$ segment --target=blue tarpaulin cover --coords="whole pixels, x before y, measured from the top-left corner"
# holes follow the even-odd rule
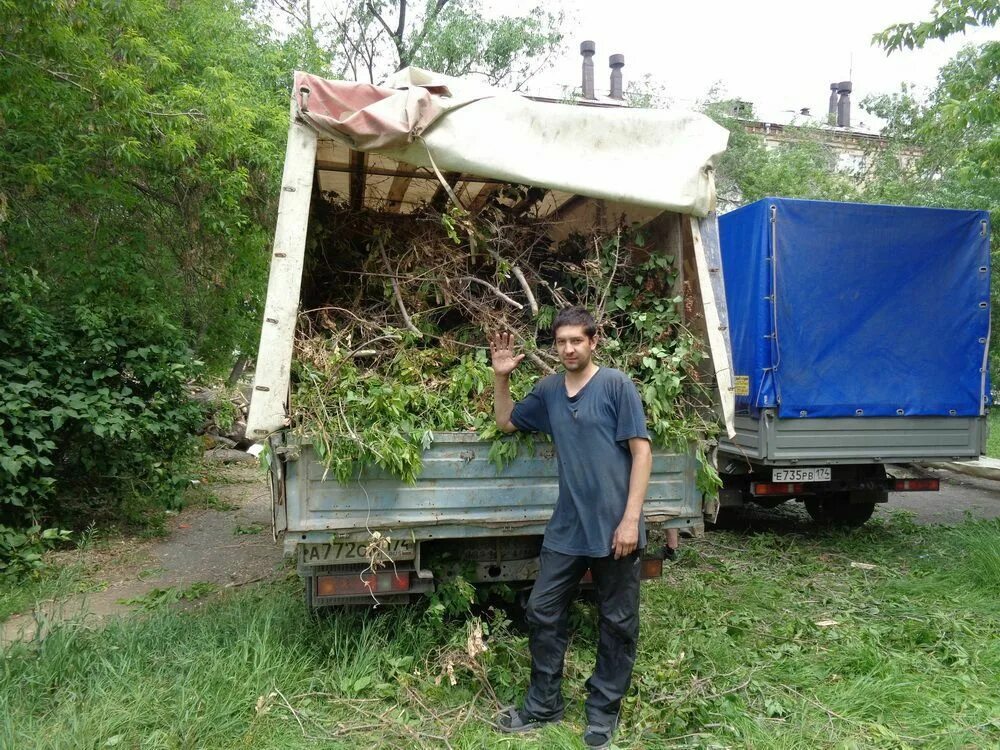
[[[988,212],[767,198],[720,216],[720,238],[733,353],[737,411],[757,415],[762,408],[777,408],[779,417],[808,418],[855,416],[981,415],[988,398],[987,355],[989,331],[989,217]]]

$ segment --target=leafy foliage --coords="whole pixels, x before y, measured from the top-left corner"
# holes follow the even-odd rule
[[[716,174],[716,183],[720,204],[725,208],[735,207],[768,196],[829,200],[855,200],[859,198],[859,176],[838,171],[837,153],[817,137],[817,133],[805,127],[785,129],[788,140],[775,149],[768,149],[762,136],[747,132],[745,120],[732,115],[733,101],[709,101],[704,112],[730,131],[729,144],[719,163]]]
[[[235,348],[250,352],[256,340],[256,311],[260,305],[287,112],[287,87],[296,47],[271,41],[268,29],[247,20],[240,2],[134,0],[112,3],[84,0],[77,2],[0,3],[0,113],[0,258],[6,266],[35,268],[55,290],[85,291],[95,297],[129,298],[161,311],[209,363],[228,364]]]
[[[873,36],[873,42],[881,46],[891,53],[904,47],[911,49],[923,47],[926,42],[932,39],[942,40],[954,34],[964,32],[968,27],[993,26],[1000,20],[1000,3],[995,0],[937,0],[932,11],[932,18],[923,22],[895,24]]]
[[[523,16],[503,16],[494,19],[484,17],[473,2],[456,2],[445,7],[436,25],[428,31],[420,48],[413,57],[412,64],[456,76],[480,75],[493,85],[508,85],[517,88],[539,70],[548,66],[562,39],[562,34],[557,30],[563,18],[536,8]]]
[[[22,530],[0,525],[0,578],[5,577],[19,578],[29,573],[36,573],[45,569],[42,558],[45,551],[70,540],[72,532],[55,528],[43,529],[37,524]]]
[[[15,272],[0,281],[0,523],[31,527],[34,518],[84,525],[94,516],[105,518],[139,512],[149,504],[172,504],[185,480],[175,475],[177,462],[188,454],[191,432],[201,416],[198,407],[186,399],[185,382],[196,368],[179,332],[167,322],[124,304],[107,308],[77,298],[55,304],[49,288],[35,275]]]
[[[334,343],[321,340],[300,365],[297,398],[304,415],[303,428],[312,439],[318,454],[342,483],[356,478],[360,466],[374,464],[408,482],[414,482],[420,471],[422,452],[431,445],[432,432],[464,429],[485,430],[492,419],[492,404],[488,403],[493,374],[484,354],[458,355],[440,350],[415,347],[400,348],[385,368],[375,371],[360,367],[349,358],[349,353],[328,350]],[[523,395],[531,381],[521,377],[516,388]]]

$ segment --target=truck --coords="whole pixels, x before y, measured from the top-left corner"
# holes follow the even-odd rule
[[[894,477],[890,465],[976,458],[984,451],[990,391],[988,356],[990,328],[990,214],[981,211],[764,198],[720,217],[721,248],[734,368],[735,436],[721,439],[719,461],[724,484],[719,498],[722,507],[751,503],[771,507],[792,500],[803,502],[808,513],[819,522],[850,526],[862,525],[891,492],[938,490],[938,479]]]
[[[503,582],[522,589],[535,579],[542,536],[557,497],[557,459],[550,443],[534,441],[501,471],[488,460],[490,445],[471,433],[436,433],[423,456],[423,471],[412,485],[371,466],[343,485],[330,476],[306,430],[298,430],[291,386],[291,360],[303,286],[314,288],[320,265],[307,262],[307,249],[323,229],[321,203],[335,200],[355,211],[380,212],[387,222],[405,221],[419,205],[454,203],[470,216],[512,184],[530,187],[531,210],[548,222],[553,240],[593,224],[645,226],[651,253],[664,253],[677,267],[678,293],[686,294],[695,312],[688,324],[700,330],[710,354],[706,375],[714,379],[719,412],[732,427],[733,401],[712,172],[729,134],[703,115],[551,101],[485,88],[480,84],[409,67],[381,86],[323,79],[303,72],[295,75],[288,140],[247,434],[267,446],[275,539],[282,536],[285,554],[295,559],[309,609],[338,605],[407,602],[432,590],[457,567],[470,582]],[[712,502],[697,488],[695,453],[657,449],[644,514],[648,528],[683,527],[700,534]],[[650,553],[643,562],[644,577],[660,575],[663,560]]]

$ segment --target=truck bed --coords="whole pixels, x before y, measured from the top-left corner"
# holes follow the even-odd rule
[[[985,444],[986,432],[986,417],[858,417],[803,419],[781,419],[771,410],[764,410],[759,418],[736,416],[736,436],[731,440],[723,438],[720,442],[720,451],[731,457],[740,457],[768,465],[783,466],[821,462],[825,464],[890,463],[909,463],[927,460],[978,458]]]
[[[286,446],[284,453],[284,515],[278,526],[287,523],[284,546],[286,554],[292,554],[299,543],[328,542],[332,534],[348,542],[368,539],[368,529],[405,535],[414,541],[542,534],[558,498],[557,461],[552,443],[538,441],[499,473],[488,457],[491,446],[472,433],[436,433],[432,447],[424,455],[423,471],[415,484],[409,485],[378,470],[364,471],[359,480],[343,485],[327,473],[308,442]],[[695,484],[696,462],[693,453],[677,454],[655,449],[651,480],[643,513],[649,525],[703,528],[702,497]]]

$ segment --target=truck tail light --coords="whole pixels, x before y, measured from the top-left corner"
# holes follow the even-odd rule
[[[891,479],[889,482],[889,490],[897,492],[910,491],[940,491],[940,480],[936,478],[922,478],[920,479]]]
[[[641,579],[647,579],[662,577],[663,565],[663,560],[660,558],[643,558],[641,565]]]
[[[641,579],[645,579],[658,578],[662,576],[663,562],[661,558],[653,557],[642,558],[641,562],[640,575]],[[580,584],[589,584],[593,583],[592,571],[588,569],[581,578]]]
[[[316,595],[321,597],[336,596],[355,596],[361,594],[407,592],[410,588],[410,580],[408,571],[399,573],[391,572],[367,573],[363,574],[353,573],[341,575],[321,575],[316,578]]]
[[[804,483],[753,483],[751,486],[751,493],[756,496],[781,495],[793,495],[805,492],[807,485]]]

